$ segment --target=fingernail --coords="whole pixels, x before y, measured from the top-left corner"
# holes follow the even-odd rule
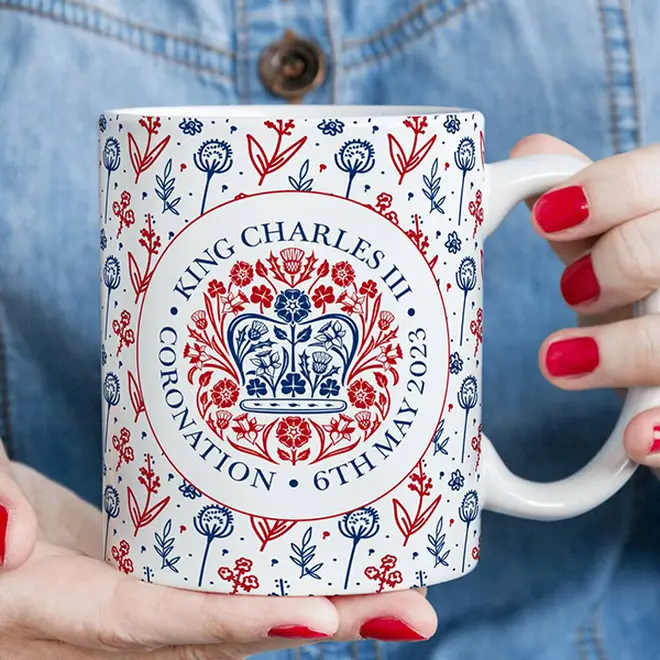
[[[567,267],[561,277],[560,286],[562,295],[567,303],[573,306],[596,300],[600,295],[600,287],[594,271],[591,255],[586,255]]]
[[[660,426],[654,426],[653,431],[653,440],[648,453],[651,454],[660,453]]]
[[[6,548],[6,542],[8,523],[8,511],[5,506],[0,505],[0,567],[4,565],[5,560]]]
[[[272,638],[297,639],[322,639],[331,637],[332,635],[322,632],[300,625],[284,625],[273,628],[268,632],[268,636]]]
[[[533,208],[533,214],[536,221],[543,231],[547,233],[553,233],[573,227],[585,221],[589,215],[588,201],[582,187],[578,186],[571,186],[546,193],[539,198]]]
[[[562,377],[582,375],[594,371],[599,363],[599,352],[597,342],[592,337],[579,337],[553,342],[548,348],[546,354],[546,367],[550,375],[554,377]]]
[[[420,634],[400,619],[392,617],[383,617],[367,620],[361,627],[359,632],[361,637],[367,639],[374,639],[382,641],[420,641],[428,639]]]

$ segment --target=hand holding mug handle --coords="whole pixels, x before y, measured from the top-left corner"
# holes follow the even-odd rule
[[[660,405],[660,387],[632,388],[628,391],[621,415],[603,447],[588,464],[572,476],[550,483],[538,483],[516,476],[507,468],[488,439],[484,435],[482,448],[484,471],[486,509],[518,517],[543,520],[558,520],[577,516],[598,506],[617,492],[631,477],[638,466],[628,457],[623,444],[624,430],[633,417],[651,407]],[[508,212],[519,202],[559,184],[586,167],[586,162],[569,156],[539,155],[504,161],[486,166],[486,180],[490,193],[483,229],[486,237],[498,227]],[[637,316],[660,312],[660,292],[656,291],[638,304],[635,310]]]

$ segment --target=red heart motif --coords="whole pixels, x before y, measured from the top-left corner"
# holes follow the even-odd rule
[[[325,164],[320,164],[319,167],[319,172],[321,173],[328,168],[327,167]]]
[[[180,166],[180,170],[181,172],[187,169],[187,165],[185,163],[181,163]]]
[[[322,535],[323,540],[328,539],[326,538],[330,537],[330,532],[326,531],[324,531]]]
[[[187,527],[183,525],[181,525],[180,528],[180,533],[182,533],[186,531],[187,529]]]

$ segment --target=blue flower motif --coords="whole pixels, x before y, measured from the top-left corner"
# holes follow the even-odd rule
[[[107,120],[104,114],[101,114],[98,120],[98,124],[99,130],[104,133],[107,127]]]
[[[449,365],[450,373],[457,374],[461,372],[463,367],[463,362],[458,352],[450,354],[450,358]]]
[[[327,379],[321,384],[319,392],[321,396],[329,397],[333,396],[338,396],[340,389],[338,382],[334,379]]]
[[[184,118],[179,124],[178,126],[184,134],[192,136],[202,131],[203,123],[199,120],[195,118]]]
[[[456,115],[450,113],[447,117],[443,125],[449,134],[453,134],[457,133],[460,129],[461,122]]]
[[[276,370],[280,368],[280,355],[268,350],[257,354],[254,358],[250,358],[250,360],[256,367],[256,371],[257,375],[265,374],[272,377],[275,374]]]
[[[249,396],[263,396],[267,393],[267,389],[265,384],[260,379],[256,378],[249,381],[247,387],[247,392]]]
[[[282,380],[281,387],[283,394],[295,396],[304,394],[306,383],[304,379],[297,373],[290,373]]]
[[[449,233],[446,241],[444,244],[446,248],[450,253],[455,254],[461,250],[461,240],[459,237],[457,232],[454,231]]]
[[[459,469],[451,473],[451,478],[448,483],[449,487],[454,491],[459,491],[464,485],[464,478]]]
[[[335,135],[343,133],[344,126],[343,122],[337,119],[324,119],[318,124],[317,128],[325,135],[335,136]]]
[[[335,321],[329,321],[322,327],[314,338],[326,351],[332,348],[337,348],[341,349],[343,345],[343,338],[347,332],[339,321],[335,320]]]
[[[107,248],[108,240],[107,242],[107,237],[104,229],[101,229],[100,238],[100,246],[101,250],[105,250]]]
[[[288,323],[293,324],[298,323],[305,319],[310,313],[311,309],[311,303],[308,296],[302,290],[294,289],[287,289],[278,295],[274,305],[274,309],[279,318]]]
[[[184,479],[182,483],[178,488],[179,492],[181,492],[184,498],[188,498],[194,500],[202,496],[201,492],[191,484],[190,484]]]

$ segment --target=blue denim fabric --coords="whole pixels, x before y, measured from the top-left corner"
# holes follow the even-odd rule
[[[657,108],[660,101],[660,5],[654,0],[587,0],[583,2],[503,0],[0,0],[0,433],[11,453],[95,501],[99,495],[100,435],[96,196],[96,117],[104,108],[125,106],[283,102],[269,94],[260,82],[256,65],[262,49],[289,29],[317,41],[330,63],[326,82],[304,100],[310,103],[452,104],[478,108],[486,113],[488,160],[502,159],[521,136],[538,131],[553,133],[597,159],[660,138]],[[550,524],[484,516],[482,564],[470,577],[432,589],[428,594],[438,612],[441,628],[434,639],[419,645],[331,644],[269,656],[278,660],[403,658],[445,660],[614,660],[660,658],[655,630],[660,612],[660,485],[643,474],[600,509],[573,521]],[[619,401],[608,392],[570,394],[554,390],[539,375],[535,355],[545,335],[574,321],[556,291],[561,266],[530,228],[524,209],[517,209],[487,245],[487,266],[484,417],[487,430],[513,470],[542,481],[566,476],[598,449],[618,413]]]

